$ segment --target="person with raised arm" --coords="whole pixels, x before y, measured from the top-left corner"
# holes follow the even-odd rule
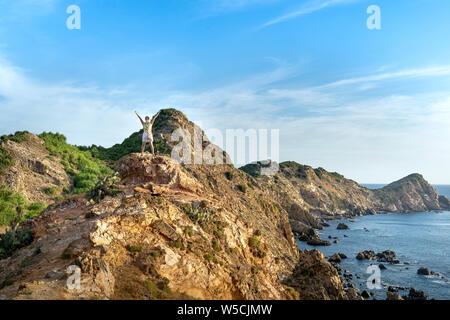
[[[153,141],[153,136],[152,131],[153,125],[156,119],[160,113],[162,111],[160,111],[153,117],[151,121],[150,122],[150,117],[148,116],[145,117],[145,121],[141,118],[139,114],[135,111],[135,112],[137,116],[141,122],[144,131],[142,137],[142,143],[141,154],[143,155],[145,150],[146,144],[149,143],[150,148],[153,155],[155,154],[154,150]]]

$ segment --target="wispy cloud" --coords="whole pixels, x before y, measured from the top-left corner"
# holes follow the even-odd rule
[[[443,76],[450,75],[450,65],[443,65],[445,66],[429,67],[414,69],[403,70],[395,72],[389,72],[372,75],[368,76],[352,78],[340,80],[326,85],[326,87],[339,86],[357,84],[367,82],[374,82],[394,79],[407,78],[428,77]]]
[[[357,2],[361,0],[310,0],[303,4],[301,7],[294,11],[280,16],[265,23],[257,29],[262,29],[288,20],[315,12],[329,7],[351,3]]]
[[[7,0],[0,0],[0,9],[2,13],[2,21],[8,21],[22,19],[33,16],[41,15],[50,13],[61,0],[13,0],[15,1]]]
[[[94,85],[71,83],[47,83],[32,78],[23,70],[12,65],[4,59],[0,59],[0,128],[6,133],[26,129],[37,133],[46,130],[58,131],[65,134],[70,143],[111,145],[120,141],[139,128],[132,110],[152,113],[160,108],[177,107],[187,114],[189,118],[200,123],[204,129],[217,128],[222,130],[230,128],[280,128],[281,144],[280,155],[282,160],[292,160],[341,172],[347,176],[361,182],[388,182],[418,170],[434,183],[448,183],[450,179],[450,145],[442,142],[450,140],[450,91],[417,93],[400,93],[391,82],[396,80],[401,86],[426,77],[435,77],[437,81],[448,79],[450,66],[415,68],[379,73],[372,75],[344,79],[315,86],[283,87],[282,83],[293,76],[301,76],[297,66],[284,65],[270,72],[252,76],[235,83],[206,90],[153,92],[142,90],[131,85],[124,85],[119,88],[100,88]],[[372,88],[368,96],[359,96],[355,90],[368,83],[376,88],[387,86],[392,89],[386,93]]]

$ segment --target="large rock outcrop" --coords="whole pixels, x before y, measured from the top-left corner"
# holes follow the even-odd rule
[[[445,210],[450,209],[450,202],[447,197],[439,196],[432,186],[420,174],[413,174],[378,190],[370,190],[348,179],[337,173],[331,173],[321,168],[316,169],[293,162],[284,162],[279,165],[280,170],[277,174],[270,176],[260,176],[260,168],[257,163],[245,166],[241,168],[267,187],[272,197],[278,201],[289,214],[290,221],[293,231],[301,235],[314,233],[311,229],[321,229],[320,219],[346,218],[363,215],[382,213],[422,212],[422,211]]]
[[[22,224],[32,229],[34,242],[7,259],[0,260],[0,297],[6,299],[162,299],[186,298],[209,299],[288,299],[296,297],[282,280],[295,278],[292,273],[303,254],[298,251],[288,222],[287,213],[266,194],[250,177],[227,165],[217,166],[193,165],[184,167],[163,156],[130,154],[116,164],[123,181],[118,187],[124,192],[114,197],[106,197],[98,203],[89,202],[81,196],[74,196],[49,207],[45,213]],[[345,298],[340,280],[329,273],[332,267],[322,256],[309,261],[302,258],[300,262],[305,269],[309,265],[318,278],[310,285],[294,286],[299,292],[300,297],[313,297],[321,279],[330,282],[324,284],[328,295],[317,293],[316,298]],[[80,287],[73,289],[68,288],[68,268],[72,272],[80,270]],[[244,192],[236,187],[243,184],[252,186]]]
[[[3,174],[0,174],[0,185],[4,184],[9,189],[17,192],[21,194],[28,200],[32,202],[39,201],[43,201],[47,202],[62,193],[64,187],[70,188],[70,179],[59,159],[51,155],[45,147],[43,142],[40,138],[33,134],[25,132],[21,136],[23,141],[17,142],[10,139],[1,142],[1,146],[6,149],[12,157],[13,163],[11,166],[5,169]],[[54,190],[51,195],[46,190]]]

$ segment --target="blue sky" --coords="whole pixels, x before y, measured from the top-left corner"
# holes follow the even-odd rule
[[[450,183],[450,43],[449,0],[151,0],[147,1],[131,0],[0,0],[0,132],[6,133],[27,129],[33,132],[58,131],[65,134],[70,143],[111,145],[120,141],[139,128],[133,110],[149,115],[161,108],[177,107],[204,128],[269,128],[280,129],[280,158],[339,172],[359,182],[382,183],[393,181],[413,172],[420,172],[432,183]],[[76,3],[81,9],[81,30],[68,30],[66,7]],[[381,9],[382,30],[367,30],[368,5],[378,5]]]

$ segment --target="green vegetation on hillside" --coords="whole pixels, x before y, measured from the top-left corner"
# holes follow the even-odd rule
[[[407,176],[384,187],[378,190],[385,191],[389,191],[387,192],[395,191],[395,192],[399,191],[406,185],[410,183],[419,185],[423,184],[427,183],[426,182],[422,175],[416,173]]]
[[[255,163],[252,163],[248,164],[239,168],[241,170],[245,172],[255,178],[258,178],[261,174],[261,166]]]
[[[22,195],[13,191],[7,189],[5,185],[0,185],[0,225],[9,225],[13,223],[18,223],[30,218],[38,215],[46,209],[47,205],[42,202],[29,203]]]
[[[3,174],[5,169],[12,165],[13,165],[14,161],[13,158],[7,149],[0,145],[0,174]]]
[[[109,162],[113,162],[118,160],[124,156],[133,153],[140,152],[142,143],[142,136],[143,130],[138,131],[140,132],[135,132],[127,138],[120,144],[116,144],[109,148],[105,148],[101,146],[93,145],[89,147],[79,146],[78,149],[82,151],[90,151],[92,155],[96,158]],[[159,138],[154,138],[153,144],[156,154],[166,155],[170,155],[170,148],[165,142],[165,141]],[[146,150],[149,150],[148,144],[146,148]]]
[[[142,134],[143,130],[138,131],[140,132],[136,132],[127,138],[120,144],[116,144],[110,148],[105,148],[101,146],[93,145],[90,147],[81,146],[77,148],[82,151],[90,151],[92,155],[96,158],[107,161],[117,161],[122,157],[128,154],[136,152],[140,152],[141,148],[142,140]]]
[[[28,229],[20,229],[15,227],[8,230],[4,234],[0,235],[0,259],[4,259],[12,255],[15,251],[32,243],[33,239],[32,232]],[[3,287],[5,283],[0,284],[0,288]]]
[[[9,140],[13,141],[17,143],[21,143],[27,141],[28,139],[27,134],[29,134],[29,132],[27,131],[18,131],[14,134],[6,135],[2,135],[0,138],[2,142],[5,142]]]
[[[49,133],[45,132],[39,135],[39,136],[44,142],[46,148],[52,156],[57,156],[61,158],[61,161],[67,173],[73,177],[74,188],[73,193],[77,194],[87,192],[94,187],[100,178],[112,174],[112,170],[106,167],[102,161],[93,157],[92,153],[88,150],[84,151],[79,149],[78,147],[67,144],[65,135],[57,133]]]

